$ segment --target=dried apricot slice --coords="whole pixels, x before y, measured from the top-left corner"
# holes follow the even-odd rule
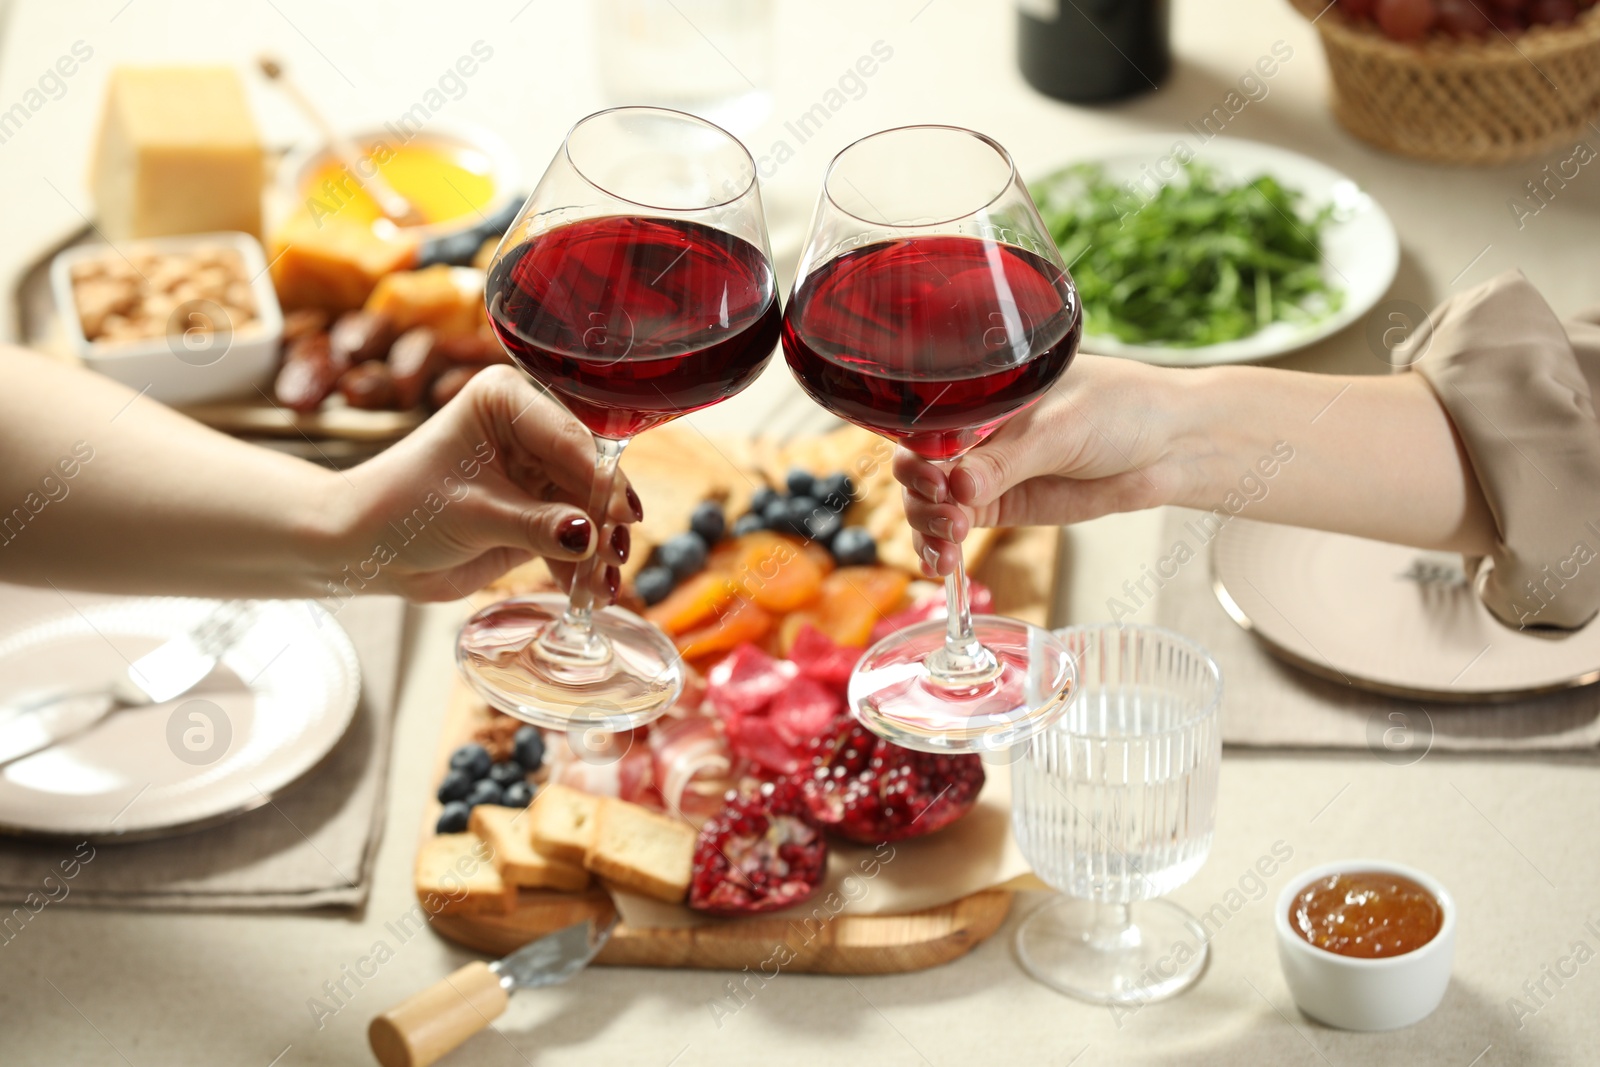
[[[804,625],[809,624],[841,646],[864,647],[869,641],[873,628],[880,620],[899,609],[911,580],[909,575],[895,569],[879,566],[840,567],[824,579],[819,601],[808,610],[793,613],[785,618],[780,629],[780,648],[787,654]]]
[[[675,636],[675,645],[686,659],[695,660],[728,651],[742,644],[759,642],[773,626],[773,616],[752,602],[736,597],[730,603],[730,607],[709,624]]]
[[[817,599],[823,588],[824,570],[799,540],[766,531],[757,531],[740,537],[731,572],[731,579],[737,594],[772,612],[783,613],[803,607]]]
[[[685,633],[705,623],[735,599],[735,589],[726,574],[709,571],[705,571],[690,578],[657,604],[645,610],[645,617],[671,636]]]

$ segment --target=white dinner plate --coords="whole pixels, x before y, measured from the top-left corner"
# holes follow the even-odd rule
[[[1459,557],[1327,532],[1235,519],[1222,528],[1212,547],[1214,590],[1227,613],[1280,657],[1329,680],[1401,698],[1458,702],[1499,702],[1589,685],[1600,679],[1600,626],[1592,625],[1565,636],[1523,631],[1501,624],[1483,604],[1461,569]]]
[[[1160,365],[1193,366],[1260,361],[1282,356],[1332,335],[1363,317],[1384,296],[1394,279],[1399,263],[1399,239],[1387,214],[1354,180],[1311,158],[1275,146],[1220,136],[1202,143],[1191,132],[1149,135],[1108,145],[1104,149],[1063,161],[1062,167],[1083,163],[1100,164],[1112,180],[1125,183],[1155,171],[1158,163],[1174,158],[1175,145],[1185,143],[1196,159],[1234,182],[1248,181],[1266,172],[1288,188],[1302,193],[1306,208],[1316,211],[1329,202],[1336,205],[1336,214],[1322,233],[1324,277],[1345,294],[1338,312],[1309,323],[1276,323],[1236,341],[1189,348],[1128,343],[1109,336],[1085,334],[1081,347],[1086,352],[1131,358]]]
[[[119,710],[83,734],[0,767],[0,831],[73,836],[98,840],[149,837],[197,828],[254,809],[316,766],[346,732],[356,709],[360,685],[358,660],[348,636],[324,608],[311,601],[258,601],[254,621],[207,678],[194,689],[169,703]],[[130,661],[193,627],[220,603],[184,597],[112,601],[33,623],[0,638],[0,702],[64,686],[81,689],[109,683]]]

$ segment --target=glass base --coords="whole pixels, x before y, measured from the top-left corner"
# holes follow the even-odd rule
[[[1128,926],[1105,920],[1115,907],[1063,895],[1040,907],[1019,928],[1014,945],[1024,969],[1038,981],[1078,999],[1101,1004],[1142,1004],[1171,997],[1195,982],[1203,971],[1209,953],[1203,929],[1186,910],[1164,899],[1128,904]]]
[[[867,650],[851,677],[847,696],[854,715],[873,732],[908,748],[937,753],[997,752],[1015,746],[1052,724],[1066,711],[1075,688],[1075,665],[1065,645],[1051,632],[1018,620],[994,616],[974,616],[973,625],[977,639],[992,657],[986,668],[939,675],[936,664],[945,657],[946,622],[942,619],[921,623],[887,637]]]
[[[612,606],[593,612],[593,632],[574,641],[561,625],[569,602],[563,595],[542,594],[505,600],[479,611],[462,627],[457,648],[457,666],[473,690],[494,707],[522,721],[553,729],[582,728],[618,732],[644,725],[665,713],[681,692],[684,680],[682,660],[671,640],[656,627],[631,612]]]

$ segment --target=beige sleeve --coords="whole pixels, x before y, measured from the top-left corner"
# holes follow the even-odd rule
[[[1467,559],[1468,574],[1475,574],[1484,603],[1503,622],[1512,627],[1570,630],[1584,626],[1600,609],[1600,430],[1591,395],[1600,378],[1600,325],[1579,320],[1564,326],[1520,271],[1510,271],[1445,302],[1431,314],[1432,337],[1414,339],[1427,348],[1415,367],[1430,383],[1457,429],[1499,530],[1492,560]]]

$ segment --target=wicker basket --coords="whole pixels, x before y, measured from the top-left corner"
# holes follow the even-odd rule
[[[1332,79],[1334,116],[1349,132],[1387,151],[1436,162],[1487,165],[1518,160],[1597,137],[1593,122],[1600,118],[1600,6],[1589,8],[1572,26],[1538,26],[1510,39],[1497,33],[1476,41],[1437,37],[1416,45],[1387,40],[1373,25],[1351,21],[1324,0],[1291,0],[1295,7],[1315,22],[1325,49]]]

